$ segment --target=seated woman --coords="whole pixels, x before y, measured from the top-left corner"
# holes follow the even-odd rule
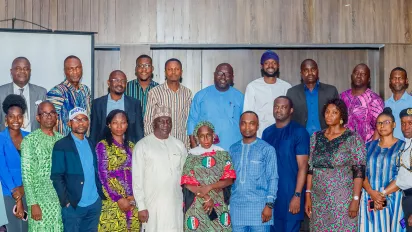
[[[231,231],[230,217],[228,206],[228,201],[230,197],[230,187],[236,177],[229,154],[220,147],[213,145],[214,133],[214,128],[212,124],[206,121],[198,122],[193,134],[196,138],[198,146],[190,150],[184,166],[181,181],[183,187],[184,203],[184,231]]]
[[[23,139],[28,133],[21,130],[23,123],[24,117],[27,107],[25,99],[18,95],[12,94],[7,96],[2,104],[3,111],[6,115],[5,119],[7,126],[5,130],[0,133],[0,181],[2,185],[3,195],[8,222],[6,226],[7,231],[20,232],[24,232],[28,230],[27,217],[27,213],[23,210],[27,208],[24,196],[24,190],[22,182],[21,167],[21,143]]]
[[[102,210],[98,230],[101,231],[114,232],[139,231],[138,211],[134,199],[132,189],[132,179],[131,171],[132,153],[134,144],[126,139],[128,131],[128,118],[126,113],[122,110],[113,110],[107,115],[105,133],[105,139],[99,142],[96,147],[96,151],[98,162],[99,177],[103,187],[103,191],[106,197],[102,202]]]
[[[363,191],[361,201],[359,224],[359,231],[377,232],[384,231],[405,231],[401,226],[399,222],[403,217],[403,213],[401,203],[402,195],[401,190],[397,192],[385,197],[382,192],[390,183],[395,182],[398,174],[398,169],[396,165],[397,156],[404,146],[405,142],[394,137],[393,132],[396,126],[395,119],[390,108],[387,107],[377,118],[376,125],[376,129],[379,135],[379,140],[372,141],[366,144],[367,152],[367,160],[366,177],[363,183]],[[372,200],[374,206],[373,210],[369,207]],[[382,207],[385,200],[387,203],[386,207]]]

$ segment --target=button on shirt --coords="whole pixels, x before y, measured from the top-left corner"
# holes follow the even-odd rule
[[[412,188],[412,172],[407,170],[406,168],[401,165],[400,164],[398,175],[396,179],[396,184],[400,189],[405,190]],[[405,151],[404,151],[400,154],[402,158],[402,164],[408,168],[411,169],[411,161],[412,143],[412,139],[405,139],[405,143],[404,147]]]
[[[118,101],[116,101],[112,99],[110,94],[108,94],[107,109],[107,114],[106,116],[112,111],[117,109],[122,110],[124,110],[124,93],[122,96]]]
[[[95,175],[95,170],[93,160],[93,154],[90,146],[88,141],[86,137],[82,140],[81,140],[71,133],[72,138],[74,139],[77,150],[80,157],[81,162],[84,175],[84,182],[80,183],[83,184],[82,196],[78,206],[82,207],[86,207],[91,205],[96,202],[99,196],[97,191]]]
[[[318,95],[319,81],[318,81],[315,86],[315,87],[312,91],[305,86],[307,85],[304,85],[304,90],[306,99],[307,111],[308,115],[306,125],[306,129],[311,136],[315,131],[320,131],[321,129],[319,118],[318,97]]]
[[[412,107],[412,96],[405,92],[399,100],[395,101],[393,97],[393,95],[388,99],[385,102],[385,107],[390,107],[392,110],[393,116],[395,117],[396,127],[394,130],[394,136],[399,139],[404,140],[406,140],[405,139],[401,130],[401,121],[399,115],[400,112],[404,109]]]
[[[24,121],[21,129],[28,132],[31,132],[30,112],[30,96],[29,85],[27,84],[22,88],[13,83],[13,90],[14,94],[19,95],[21,95],[21,90],[19,89],[23,89],[22,96],[23,97],[24,97],[26,101],[27,109],[24,115]]]

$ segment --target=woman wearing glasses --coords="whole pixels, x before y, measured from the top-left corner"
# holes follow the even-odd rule
[[[0,174],[0,181],[2,185],[3,195],[8,221],[8,224],[6,225],[7,231],[16,232],[24,232],[28,230],[27,219],[27,214],[25,215],[24,209],[27,208],[25,203],[24,190],[22,182],[21,167],[21,143],[23,139],[28,133],[21,130],[27,106],[24,98],[18,95],[10,94],[12,95],[7,96],[2,104],[3,111],[6,115],[5,119],[7,127],[4,131],[0,132],[0,165],[1,169]]]
[[[367,152],[367,158],[366,177],[363,183],[363,188],[360,207],[359,227],[359,231],[377,232],[386,231],[395,231],[399,232],[404,231],[399,222],[403,217],[401,202],[402,195],[400,191],[396,192],[386,197],[381,193],[390,183],[394,181],[398,173],[398,169],[396,165],[396,161],[397,155],[404,145],[404,141],[398,139],[393,136],[394,128],[397,126],[391,109],[387,106],[377,118],[376,125],[376,129],[379,135],[379,139],[370,142],[366,144]]]

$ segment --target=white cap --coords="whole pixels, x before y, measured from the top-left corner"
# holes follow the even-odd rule
[[[78,115],[84,115],[88,117],[89,118],[88,114],[87,114],[86,110],[80,107],[77,107],[73,108],[71,111],[70,109],[69,116],[69,120],[71,120],[77,116]]]

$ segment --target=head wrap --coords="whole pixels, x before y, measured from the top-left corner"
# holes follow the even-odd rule
[[[403,110],[402,110],[399,115],[400,118],[407,116],[412,116],[412,108],[407,108]]]
[[[76,116],[80,115],[84,115],[88,117],[89,118],[88,114],[87,114],[86,110],[80,107],[77,107],[73,108],[73,109],[69,111],[69,120],[71,120],[75,118]]]
[[[154,119],[158,118],[159,117],[164,117],[162,116],[170,117],[172,116],[171,109],[169,107],[165,106],[156,106],[154,109]]]
[[[276,61],[278,64],[279,62],[279,56],[274,52],[270,50],[265,51],[263,54],[262,53],[260,64],[263,65],[268,59],[272,59]]]

